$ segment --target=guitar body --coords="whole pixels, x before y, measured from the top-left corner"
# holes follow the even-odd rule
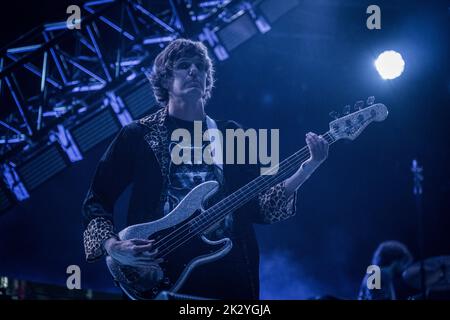
[[[153,299],[163,291],[178,292],[192,271],[199,265],[217,260],[227,254],[232,249],[232,243],[229,238],[213,241],[209,240],[203,235],[197,235],[187,241],[180,239],[164,257],[164,261],[158,265],[139,267],[124,266],[108,256],[106,260],[108,268],[116,281],[130,299]],[[119,234],[120,240],[141,239],[154,239],[156,243],[190,220],[203,212],[203,203],[217,191],[219,184],[215,181],[208,181],[197,186],[182,200],[174,210],[162,218],[153,222],[133,225],[122,230]]]

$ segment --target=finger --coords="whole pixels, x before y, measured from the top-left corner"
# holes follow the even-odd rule
[[[309,142],[311,143],[308,143],[308,147],[310,155],[311,156],[315,155],[316,151],[316,147],[313,142]]]
[[[144,261],[137,260],[132,263],[132,264],[137,267],[144,267],[146,268],[150,266],[152,262]]]
[[[323,145],[317,137],[317,140],[314,142],[312,152],[314,156],[315,159],[320,159],[322,158],[325,151]]]
[[[311,143],[315,150],[318,151],[320,150],[320,142],[317,136],[318,135],[313,135],[311,138]]]
[[[156,258],[146,256],[144,257],[140,256],[142,257],[137,258],[140,259],[145,259],[145,261],[152,263],[156,265],[158,265],[164,262],[164,259],[162,258],[154,259]]]
[[[319,135],[319,139],[324,147],[327,147],[328,145],[328,143],[324,137],[320,136]]]
[[[147,265],[148,265],[154,262],[154,259],[148,257],[138,256],[140,257],[136,257],[135,262],[144,263]]]
[[[316,155],[321,152],[322,152],[322,148],[320,139],[319,139],[318,135],[317,135],[313,133],[309,133],[307,136],[307,143],[311,153],[315,155]]]
[[[143,257],[139,257],[134,260],[135,262],[143,266],[149,267],[151,266],[156,268],[160,268],[159,264],[163,263],[164,262],[163,259],[155,259]]]
[[[320,137],[319,135],[315,133],[311,133],[311,135],[314,139],[318,141]]]
[[[133,244],[138,245],[144,245],[149,244],[154,242],[154,240],[142,239],[132,239],[130,240]]]
[[[323,139],[324,138],[322,138],[318,136],[317,138],[317,142],[318,148],[321,154],[323,154],[325,151],[325,143]]]
[[[326,141],[325,140],[322,136],[318,135],[317,138],[317,142],[321,149],[323,149],[325,145]]]
[[[319,140],[318,139],[317,134],[316,136],[313,132],[310,137],[311,137],[311,139],[312,143],[317,145]]]
[[[305,139],[308,145],[311,145],[313,142],[313,138],[311,132],[310,132],[306,134],[306,139]]]
[[[133,249],[135,253],[143,253],[148,251],[152,249],[153,247],[153,243],[148,243],[150,244],[142,245],[135,245]]]
[[[315,134],[314,135],[314,139],[317,143],[321,143],[319,142],[321,141],[319,136]]]
[[[322,139],[323,148],[325,153],[327,154],[328,152],[329,147],[329,143],[322,137],[321,139]]]
[[[309,138],[309,140],[307,142],[308,147],[311,154],[315,154],[317,151],[317,145],[314,141],[313,138]]]
[[[144,252],[142,252],[142,255],[147,257],[154,258],[158,253],[158,249],[156,249],[150,252],[148,251],[150,250],[148,250]]]

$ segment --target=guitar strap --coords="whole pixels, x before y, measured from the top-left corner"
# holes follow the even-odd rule
[[[210,135],[211,153],[212,159],[215,165],[218,166],[223,172],[223,166],[222,147],[220,139],[213,135],[212,138]],[[216,123],[213,119],[208,116],[206,116],[206,123],[209,131],[211,128],[211,130],[216,129],[213,131],[218,131],[218,128]]]

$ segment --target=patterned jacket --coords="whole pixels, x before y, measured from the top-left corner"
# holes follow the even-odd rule
[[[161,200],[162,190],[167,178],[170,158],[168,145],[170,141],[167,126],[167,108],[161,108],[155,112],[122,128],[108,148],[99,163],[82,208],[85,230],[83,235],[86,258],[89,262],[99,260],[105,253],[103,246],[105,240],[115,235],[113,211],[115,203],[127,186],[132,186],[127,218],[127,226],[150,221],[160,218],[155,212]],[[284,184],[280,183],[264,192],[236,211],[236,224],[233,250],[228,255],[231,262],[246,265],[243,281],[248,283],[248,293],[241,296],[245,298],[259,298],[259,253],[252,225],[254,223],[269,224],[287,219],[295,214],[296,193],[287,199]],[[227,189],[226,194],[231,193],[249,181],[257,177],[259,173],[259,167],[254,165],[225,165],[223,172]],[[239,128],[238,124],[232,121],[217,121],[218,129],[223,132],[229,128]]]

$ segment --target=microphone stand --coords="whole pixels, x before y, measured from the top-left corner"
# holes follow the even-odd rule
[[[418,242],[419,250],[420,272],[420,284],[421,294],[424,300],[428,299],[427,298],[426,277],[424,265],[424,225],[423,227],[424,219],[423,215],[422,192],[423,194],[422,181],[424,180],[423,173],[423,167],[420,167],[416,159],[413,159],[412,164],[411,170],[413,174],[413,179],[414,183],[413,190],[413,194],[415,197],[416,203],[416,207],[418,218]]]

